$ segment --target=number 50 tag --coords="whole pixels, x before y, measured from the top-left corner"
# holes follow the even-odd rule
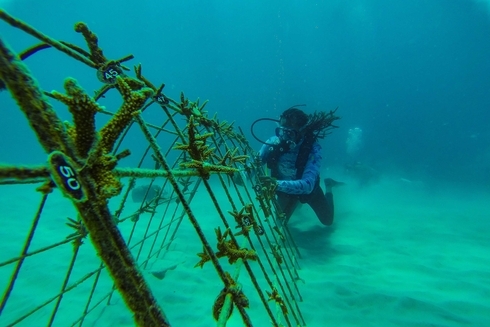
[[[52,177],[55,183],[60,189],[64,195],[76,201],[81,201],[85,200],[85,194],[82,187],[77,174],[70,159],[61,152],[57,151],[53,151],[49,156],[49,163]]]

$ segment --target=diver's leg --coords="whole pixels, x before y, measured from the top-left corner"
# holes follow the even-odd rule
[[[307,202],[314,211],[322,224],[329,226],[333,223],[334,217],[334,207],[333,196],[332,191],[330,186],[324,194],[319,184],[313,191],[309,197]]]
[[[287,224],[293,213],[298,204],[298,196],[296,195],[292,195],[281,192],[277,192],[277,200],[280,208],[285,215],[284,220],[284,224]]]

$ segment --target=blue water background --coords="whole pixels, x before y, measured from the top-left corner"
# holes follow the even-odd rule
[[[73,31],[74,22],[83,21],[98,35],[106,57],[117,59],[131,53],[136,57],[128,66],[143,63],[143,73],[157,84],[163,82],[168,96],[177,99],[183,90],[190,99],[209,100],[208,111],[243,128],[248,137],[250,124],[257,118],[267,117],[276,118],[285,109],[294,104],[307,104],[306,111],[338,109],[340,127],[323,142],[326,167],[343,165],[351,159],[346,153],[346,139],[350,128],[358,127],[363,129],[363,146],[355,158],[382,171],[399,171],[405,178],[455,183],[458,187],[490,187],[490,42],[490,13],[487,2],[466,0],[396,1],[389,0],[279,1],[197,1],[156,1],[51,1],[18,0],[0,2],[3,8],[51,37],[85,46],[82,37]],[[47,158],[7,91],[0,94],[0,163],[42,164]],[[67,76],[74,76],[87,91],[92,92],[101,86],[93,70],[49,48],[25,60],[44,90],[63,90],[62,81]],[[38,42],[0,21],[0,35],[18,52]],[[58,104],[54,104],[62,119],[71,119],[66,109]],[[117,100],[109,98],[103,102],[111,111],[117,108]],[[266,137],[274,126],[262,125],[258,134]],[[145,118],[156,121],[162,116],[153,109]],[[250,137],[251,144],[256,148],[261,145]]]

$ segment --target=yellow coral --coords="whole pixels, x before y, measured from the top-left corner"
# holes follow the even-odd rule
[[[116,80],[120,91],[123,96],[124,102],[121,108],[117,112],[100,131],[101,140],[97,146],[104,153],[108,153],[112,151],[114,144],[123,131],[131,122],[133,118],[133,114],[140,110],[146,101],[153,95],[154,91],[151,89],[146,87],[136,91],[132,90],[124,78],[118,76]]]
[[[95,114],[102,109],[99,106],[91,97],[87,95],[74,78],[66,78],[64,85],[67,95],[54,91],[50,92],[52,96],[67,105],[69,110],[73,117],[74,127],[70,126],[67,131],[73,142],[76,148],[79,157],[86,158],[97,137],[97,134],[95,128]]]

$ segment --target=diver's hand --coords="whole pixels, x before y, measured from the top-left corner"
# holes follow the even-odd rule
[[[268,188],[271,186],[273,186],[277,185],[277,179],[270,176],[260,176],[259,179],[262,185]]]

